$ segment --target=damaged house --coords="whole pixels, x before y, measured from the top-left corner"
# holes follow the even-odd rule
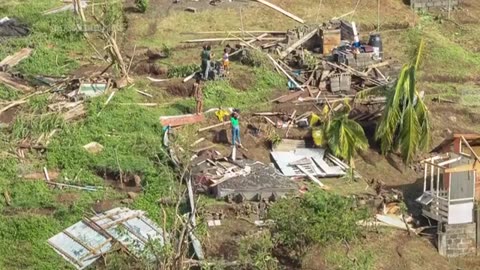
[[[449,257],[462,256],[475,253],[477,249],[477,225],[479,216],[475,214],[475,206],[478,199],[478,189],[480,166],[480,159],[477,154],[480,136],[476,134],[454,134],[433,150],[442,153],[422,161],[424,169],[423,194],[416,201],[422,205],[422,213],[425,217],[437,221],[438,249],[440,254]]]

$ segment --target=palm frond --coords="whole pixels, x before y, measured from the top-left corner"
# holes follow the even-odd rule
[[[409,106],[406,110],[404,116],[404,120],[402,125],[400,128],[399,141],[400,139],[400,149],[403,161],[408,164],[413,158],[417,150],[418,150],[419,140],[420,127],[416,113],[413,106]]]
[[[425,104],[421,98],[417,96],[417,102],[415,110],[418,117],[418,119],[420,126],[420,132],[419,137],[420,135],[419,149],[423,151],[426,151],[430,145],[431,141],[431,128],[429,120],[429,112]]]
[[[349,162],[352,160],[354,155],[360,150],[364,150],[368,148],[368,141],[366,137],[363,129],[360,124],[348,118],[348,114],[343,114],[333,119],[329,129],[328,130],[328,144],[334,155],[338,156]]]
[[[415,62],[415,69],[417,70],[419,66],[421,58],[423,51],[424,45],[425,43],[423,39],[420,42],[420,44],[418,48]]]

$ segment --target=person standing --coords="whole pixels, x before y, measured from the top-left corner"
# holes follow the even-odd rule
[[[213,54],[211,52],[211,47],[209,44],[206,48],[205,55],[205,61],[206,67],[204,71],[204,80],[208,80],[209,78],[209,74],[211,66],[211,59],[213,56]]]
[[[229,51],[226,47],[224,50],[223,59],[223,67],[226,75],[227,74],[228,76],[229,72]]]
[[[208,46],[204,45],[200,56],[201,58],[201,71],[202,77],[205,73],[205,71],[207,67],[207,47]]]
[[[203,111],[203,95],[201,81],[200,76],[197,76],[195,83],[193,85],[193,91],[196,104],[196,110],[195,110],[197,115],[201,114]]]
[[[238,110],[234,110],[231,116],[231,119],[230,119],[232,127],[232,144],[233,146],[238,145],[241,147],[240,133],[239,118],[240,117],[239,114]]]

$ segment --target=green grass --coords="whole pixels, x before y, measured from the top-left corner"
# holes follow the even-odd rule
[[[7,16],[17,18],[28,25],[31,30],[31,34],[25,37],[9,39],[0,46],[0,59],[25,47],[30,47],[34,49],[33,55],[21,62],[15,69],[27,75],[63,75],[79,66],[79,59],[75,59],[75,55],[80,54],[85,50],[86,44],[82,39],[82,35],[76,31],[75,19],[70,12],[65,12],[51,15],[43,16],[42,12],[51,8],[59,6],[58,1],[50,0],[27,1],[19,1],[9,0],[0,6],[0,17]]]
[[[19,95],[19,92],[6,86],[0,85],[0,100],[4,100],[9,101],[17,99]]]
[[[286,84],[286,79],[278,74],[266,68],[253,68],[254,84],[250,86],[248,90],[242,91],[234,88],[228,80],[209,81],[204,84],[203,93],[204,95],[205,109],[212,108],[217,108],[221,107],[226,108],[232,107],[248,111],[252,110],[252,104],[256,105],[255,110],[258,110],[269,107],[268,101],[271,95],[274,90],[284,88]],[[170,110],[166,111],[170,114],[172,108],[181,109],[184,113],[189,112],[193,112],[195,105],[194,100],[190,98],[176,102]]]
[[[345,255],[346,249],[344,246],[338,245],[333,245],[324,250],[326,251],[325,258],[326,264],[329,269],[344,269],[367,270],[375,270],[374,264],[376,259],[375,255],[372,251],[359,248],[355,248],[355,250],[348,252],[348,256]]]

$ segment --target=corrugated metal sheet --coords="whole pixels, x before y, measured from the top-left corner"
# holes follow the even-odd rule
[[[152,240],[159,241],[160,245],[164,244],[163,234],[156,224],[144,216],[144,211],[134,210],[126,208],[115,208],[94,217],[80,221],[69,227],[62,232],[50,238],[48,242],[54,249],[59,254],[66,260],[73,264],[77,269],[83,269],[93,263],[101,255],[109,251],[115,241],[128,248],[130,252],[138,255],[144,248],[147,242]]]
[[[298,148],[292,151],[272,151],[271,154],[276,164],[282,173],[286,176],[304,176],[305,174],[296,167],[298,166],[291,165],[291,163],[304,162],[305,159],[311,161],[307,164],[303,164],[302,167],[303,168],[313,175],[323,177],[330,177],[344,175],[345,173],[341,167],[337,166],[331,166],[324,161],[325,149],[313,148]]]

